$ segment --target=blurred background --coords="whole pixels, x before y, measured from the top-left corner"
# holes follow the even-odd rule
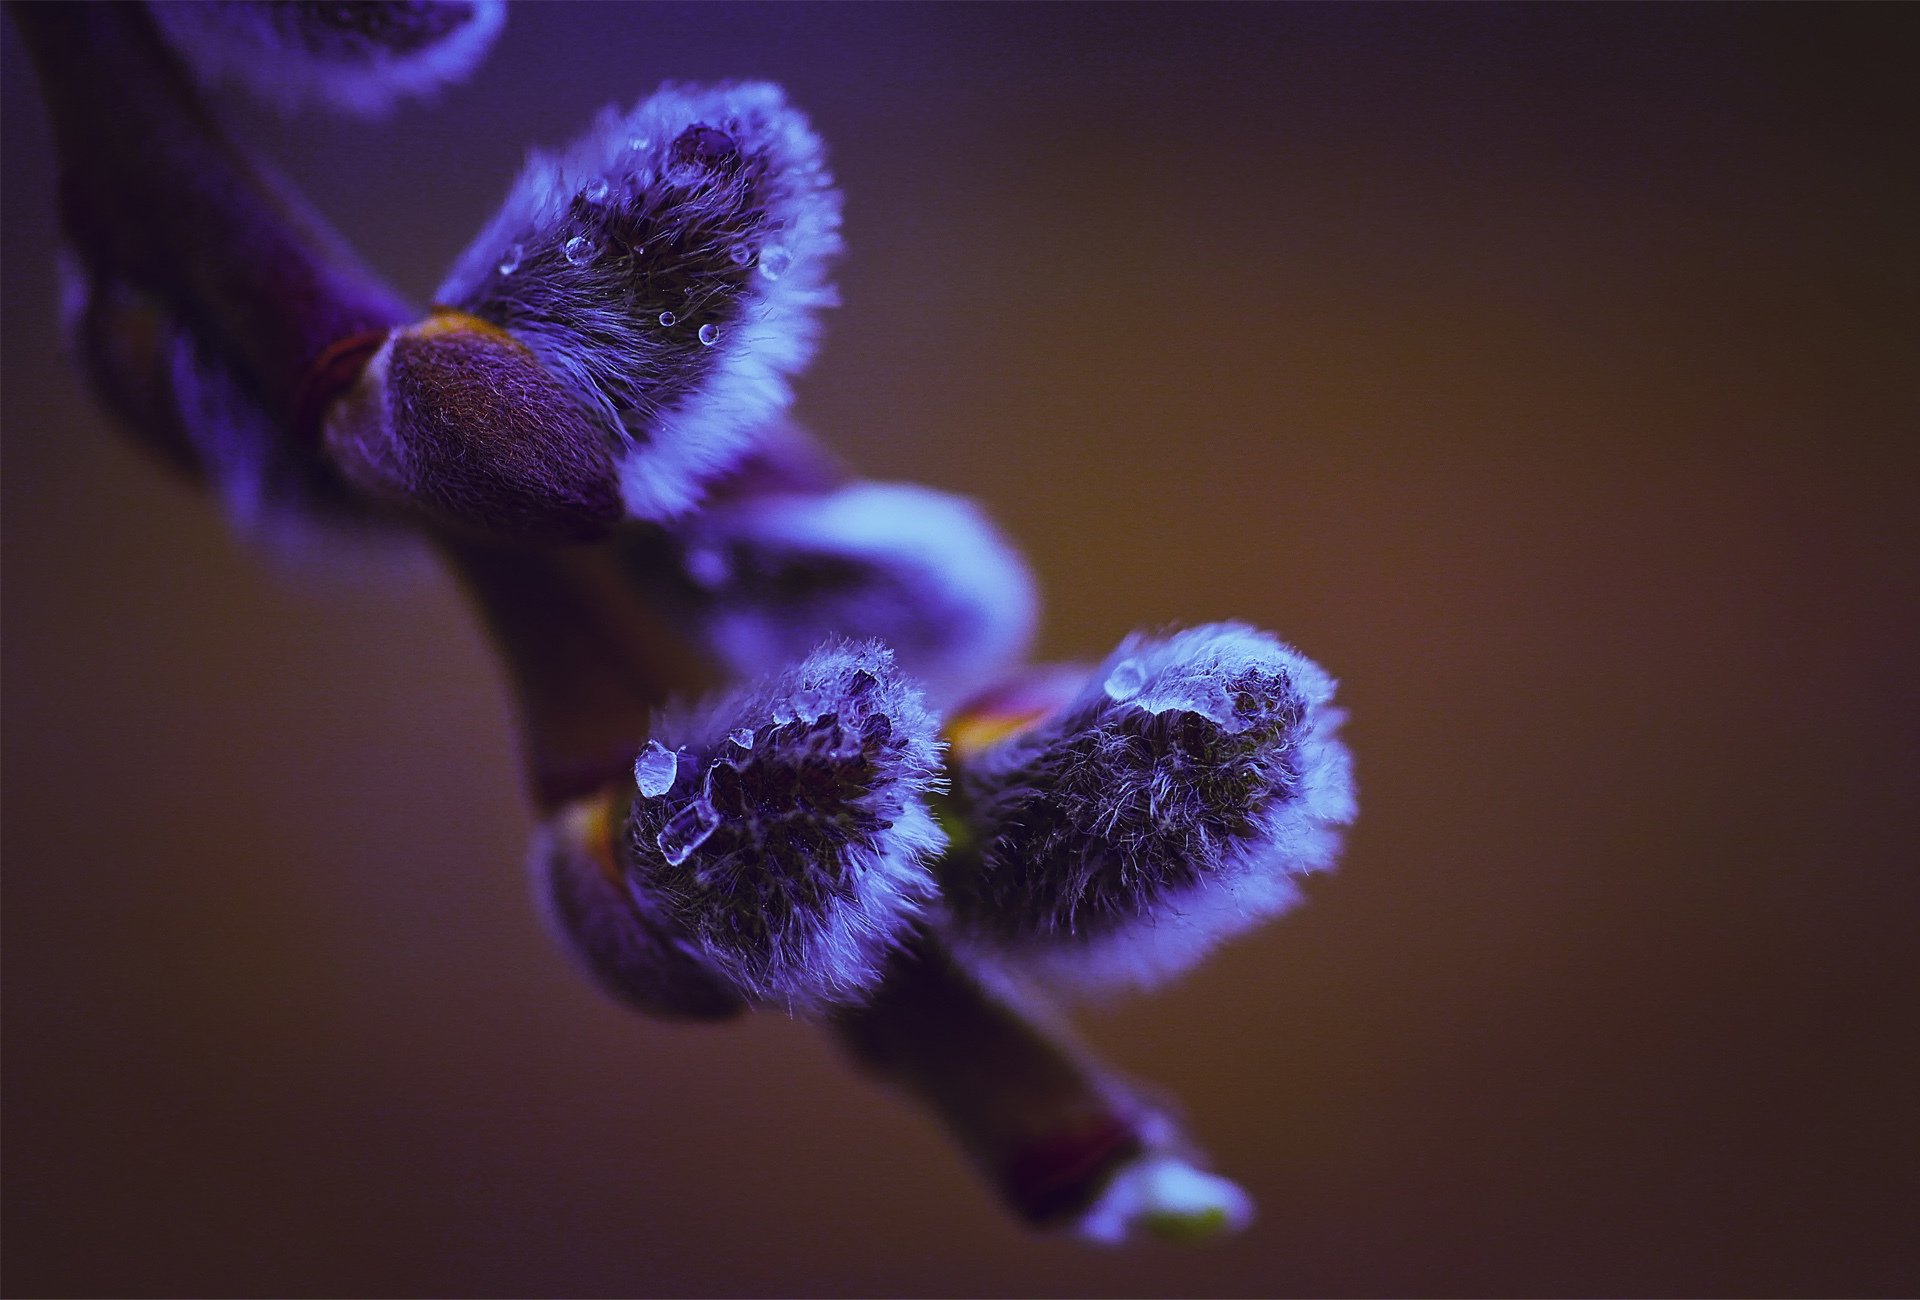
[[[56,339],[52,156],[30,69],[10,28],[4,38],[5,1285],[10,1294],[559,1295],[1907,1294],[1920,1287],[1916,867],[1920,213],[1914,159],[1920,11],[1908,6],[1290,7],[521,6],[475,80],[376,128],[222,101],[232,123],[419,300],[501,197],[527,145],[565,142],[607,101],[631,102],[664,79],[777,78],[815,118],[849,197],[844,296],[797,412],[868,472],[975,495],[1024,544],[1046,588],[1045,655],[1097,656],[1133,627],[1240,617],[1279,631],[1342,678],[1363,808],[1341,871],[1313,883],[1309,905],[1167,991],[1082,1018],[1104,1052],[1184,1100],[1194,1132],[1261,1205],[1255,1228],[1215,1250],[1099,1253],[1016,1228],[923,1115],[843,1068],[819,1033],[773,1014],[714,1030],[635,1020],[578,980],[543,935],[522,878],[527,815],[501,674],[452,585],[425,562],[286,565],[233,541],[212,508],[120,439],[77,384]]]

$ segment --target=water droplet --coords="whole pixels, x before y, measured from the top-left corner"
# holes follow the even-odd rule
[[[677,754],[654,741],[650,741],[635,762],[634,775],[641,795],[651,798],[665,794],[673,786],[677,770]]]
[[[656,843],[669,865],[680,866],[696,850],[710,838],[719,824],[719,815],[702,799],[695,799],[668,820],[656,837]]]
[[[671,327],[676,323],[678,318],[674,312],[670,311],[662,311],[657,318],[659,324],[663,327]]]
[[[610,192],[610,185],[605,177],[595,177],[586,184],[580,192],[582,198],[589,203],[597,205],[603,203],[608,199]]]
[[[1237,714],[1231,693],[1218,681],[1175,673],[1165,676],[1133,701],[1137,706],[1155,715],[1178,711],[1203,719],[1231,734],[1247,730],[1253,719]]]
[[[735,244],[729,251],[729,258],[735,265],[744,267],[754,260],[754,252],[747,244]]]
[[[720,331],[717,325],[709,323],[701,326],[698,332],[699,342],[704,346],[713,346],[718,340],[720,336]]]
[[[760,255],[758,270],[761,276],[769,280],[777,280],[791,266],[793,259],[792,253],[782,246],[774,245],[765,248]]]
[[[729,738],[732,744],[743,749],[751,750],[754,744],[755,734],[752,728],[736,728],[730,733]]]
[[[505,251],[497,268],[500,275],[512,275],[519,267],[523,259],[524,253],[522,245],[516,243],[509,246]]]
[[[729,135],[706,124],[695,124],[680,134],[670,148],[670,177],[677,183],[690,183],[703,179],[709,170],[729,169],[737,164],[739,157],[737,145]]]
[[[1130,658],[1122,661],[1111,670],[1104,684],[1104,690],[1111,699],[1124,702],[1132,699],[1139,694],[1145,682],[1145,672],[1137,660]]]
[[[819,692],[811,690],[802,690],[795,693],[792,698],[792,706],[798,719],[811,723],[823,713],[824,699]]]
[[[651,142],[648,137],[640,135],[629,136],[627,143],[628,150],[635,152],[641,152],[650,148]]]
[[[563,247],[563,255],[571,265],[580,266],[591,260],[596,251],[593,242],[584,236],[576,235],[568,240]]]

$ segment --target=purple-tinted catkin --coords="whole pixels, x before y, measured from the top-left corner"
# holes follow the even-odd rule
[[[639,518],[664,521],[684,514],[700,501],[709,481],[736,465],[791,398],[788,379],[812,357],[818,309],[834,301],[825,268],[840,248],[840,204],[817,137],[776,86],[750,83],[700,87],[667,86],[625,115],[610,108],[562,155],[534,154],[496,217],[464,252],[437,293],[438,301],[501,327],[533,351],[594,421],[618,460],[625,504]]]
[[[880,644],[831,643],[780,675],[691,712],[664,718],[635,765],[635,788],[624,845],[630,890],[670,922],[694,952],[753,1000],[805,1012],[855,1001],[878,980],[885,957],[907,937],[936,893],[929,863],[945,844],[924,799],[942,780],[935,721]]]
[[[1330,706],[1334,682],[1312,662],[1268,635],[1238,624],[1217,624],[1160,638],[1131,637],[1088,679],[1076,698],[1045,720],[957,763],[954,805],[972,846],[943,865],[942,884],[960,932],[979,955],[1057,981],[1091,986],[1156,982],[1192,965],[1216,942],[1295,902],[1294,877],[1330,866],[1354,807],[1349,756],[1333,734],[1343,714]]]

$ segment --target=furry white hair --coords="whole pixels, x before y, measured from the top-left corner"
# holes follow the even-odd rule
[[[636,760],[636,793],[628,818],[626,853],[631,893],[659,909],[702,960],[754,1001],[815,1013],[858,1000],[878,982],[887,956],[904,942],[937,895],[930,863],[947,843],[925,801],[943,783],[937,726],[920,697],[880,644],[834,642],[772,677],[695,708],[673,711],[658,719],[654,739]]]
[[[816,312],[836,301],[826,268],[840,248],[840,197],[825,166],[822,143],[778,87],[761,82],[703,87],[667,86],[625,114],[610,108],[564,152],[533,154],[498,214],[461,255],[438,292],[439,300],[508,330],[552,370],[599,423],[616,452],[628,510],[644,520],[670,520],[698,504],[709,481],[737,463],[762,428],[792,400],[788,379],[812,358],[817,334]]]
[[[977,851],[950,859],[942,879],[964,949],[975,962],[1015,979],[1081,992],[1158,984],[1196,965],[1215,945],[1298,902],[1297,877],[1330,867],[1356,810],[1350,754],[1335,735],[1345,713],[1331,706],[1335,683],[1317,664],[1265,633],[1235,622],[1194,628],[1165,638],[1130,636],[1086,681],[1077,697],[1046,719],[959,762],[955,805],[981,842]]]

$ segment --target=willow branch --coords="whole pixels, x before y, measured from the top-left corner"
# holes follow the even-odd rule
[[[430,350],[448,332],[418,317],[288,186],[267,180],[223,134],[141,6],[129,3],[12,5],[8,6],[33,56],[59,148],[62,222],[79,256],[99,275],[138,294],[110,293],[89,306],[77,330],[90,379],[112,406],[182,462],[192,450],[165,414],[170,382],[164,347],[155,342],[176,322],[217,351],[233,377],[277,420],[277,436],[353,488],[398,493],[474,601],[502,655],[518,702],[529,791],[551,825],[616,827],[617,816],[574,816],[581,807],[630,789],[632,763],[660,703],[716,685],[718,670],[683,631],[698,594],[686,584],[672,540],[659,530],[627,524],[586,545],[538,545],[441,502],[409,498],[412,487],[382,459],[388,450],[321,438],[330,406],[351,395],[369,361],[406,335]],[[866,1005],[833,1018],[832,1031],[854,1059],[930,1109],[1024,1220],[1038,1224],[1098,1221],[1120,1170],[1146,1168],[1178,1139],[1166,1115],[1059,1035],[963,973],[932,938],[923,938]],[[846,472],[801,437],[782,437],[715,489],[718,500],[770,491],[821,490],[844,481]],[[465,442],[445,451],[451,460],[517,455],[509,413],[486,408],[476,420],[444,419],[437,435]],[[470,331],[423,363],[459,372],[476,337]],[[510,349],[497,348],[484,364],[522,364]],[[610,848],[581,845],[581,853],[610,864]]]

